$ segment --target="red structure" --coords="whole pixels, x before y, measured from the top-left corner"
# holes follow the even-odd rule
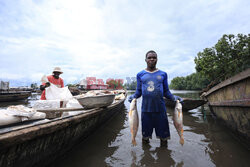
[[[118,79],[108,78],[106,81],[106,85],[103,80],[104,79],[96,79],[96,77],[86,77],[86,83],[87,81],[86,89],[89,90],[98,90],[102,89],[100,90],[107,89],[123,89],[123,88],[122,84],[123,86],[124,80],[122,79]]]
[[[89,90],[95,90],[99,89],[97,90],[102,89],[108,89],[108,85],[106,83],[105,85],[103,79],[96,79],[96,77],[86,77],[87,85],[86,89],[87,88]]]
[[[108,84],[108,89],[123,89],[123,85],[122,87],[124,80],[122,79],[118,79],[108,78],[106,81],[107,86]]]
[[[124,82],[124,80],[122,79],[116,79],[114,80],[118,83],[118,87],[117,85],[116,89],[123,89],[123,86],[122,86]]]

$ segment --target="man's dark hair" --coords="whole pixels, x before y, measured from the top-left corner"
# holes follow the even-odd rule
[[[145,58],[147,58],[147,56],[149,53],[153,53],[157,55],[157,53],[153,50],[151,50],[147,52]]]

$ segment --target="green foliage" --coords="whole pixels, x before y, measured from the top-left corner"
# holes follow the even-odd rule
[[[177,77],[172,80],[170,86],[169,84],[170,89],[181,90],[200,90],[205,87],[209,84],[209,80],[208,80],[199,73],[194,73],[185,77]]]
[[[124,87],[121,81],[119,80],[117,81],[113,79],[105,83],[108,84],[108,88],[111,89],[118,89],[116,88],[121,89]]]
[[[220,82],[236,74],[250,67],[250,47],[249,49],[250,41],[250,34],[247,35],[239,34],[236,36],[231,34],[225,35],[216,43],[214,47],[210,48],[206,48],[201,52],[198,53],[197,57],[195,57],[196,71],[200,73],[204,77],[211,81]]]
[[[137,84],[137,82],[135,81],[130,82],[132,83],[128,83],[124,84],[125,89],[130,90],[136,90]]]
[[[75,87],[77,85],[73,84],[68,84],[65,86],[71,87]]]
[[[170,86],[169,84],[170,89],[182,90],[186,89],[186,82],[185,77],[177,77],[172,80]]]
[[[38,87],[37,83],[32,83],[31,86],[32,90],[33,89],[39,88]]]
[[[201,89],[207,87],[211,83],[210,85],[218,83],[250,67],[250,34],[247,35],[239,34],[237,36],[231,34],[225,35],[216,43],[214,47],[210,48],[206,48],[201,52],[198,53],[194,60],[196,67],[195,67],[197,72],[190,75],[186,77],[177,77],[172,80],[170,86],[171,89],[185,90],[196,90]]]

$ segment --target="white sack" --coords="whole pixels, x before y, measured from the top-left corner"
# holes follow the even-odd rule
[[[41,79],[42,84],[43,83],[45,83],[49,82],[47,76],[45,75],[43,75]]]
[[[53,84],[52,83],[49,87],[45,88],[45,95],[47,100],[57,100],[66,101],[74,97],[72,95],[71,93],[68,88],[68,87],[59,88]]]
[[[45,113],[37,112],[35,109],[31,108],[25,107],[22,105],[19,105],[15,106],[11,106],[9,107],[5,110],[0,110],[0,126],[16,123],[21,122],[28,120],[44,119],[46,116],[46,114]]]
[[[83,108],[81,104],[79,103],[77,99],[71,98],[73,99],[70,99],[66,105],[66,108]]]
[[[46,114],[42,112],[36,112],[35,114],[31,116],[28,120],[34,120],[41,119],[45,119],[46,118]]]
[[[8,110],[0,110],[0,126],[6,125],[14,123],[21,122],[21,118],[19,117],[13,116],[15,115],[8,114],[8,112],[5,112]]]
[[[7,109],[9,115],[10,114],[14,116],[25,117],[29,118],[33,116],[35,114],[36,110],[31,108],[26,107],[22,105],[11,105],[13,106],[9,106]]]
[[[33,108],[38,110],[39,109],[49,109],[54,108],[52,109],[56,108],[60,108],[60,100],[39,100],[35,101],[32,107]]]

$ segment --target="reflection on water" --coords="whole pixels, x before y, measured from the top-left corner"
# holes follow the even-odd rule
[[[185,143],[183,147],[179,143],[179,137],[173,124],[172,117],[173,109],[167,109],[168,113],[170,126],[171,138],[168,142],[168,146],[162,147],[161,148],[159,139],[156,139],[154,132],[153,138],[148,145],[143,145],[141,141],[141,127],[139,124],[139,130],[136,138],[138,146],[133,147],[131,144],[131,137],[129,127],[127,113],[129,108],[129,104],[126,100],[124,110],[92,135],[85,141],[75,148],[65,157],[53,163],[52,166],[77,166],[137,166],[175,166],[179,167],[184,166],[204,167],[211,166],[249,166],[250,162],[250,152],[242,145],[231,136],[230,131],[215,120],[210,115],[204,116],[201,111],[201,108],[195,109],[184,113],[184,133]],[[200,97],[196,92],[186,92],[188,94],[196,94],[191,96],[187,94],[187,97]],[[140,113],[141,99],[138,99],[138,109]],[[183,97],[180,93],[185,94],[185,91],[176,93]]]
[[[140,161],[140,166],[161,166],[161,162],[165,161],[163,165],[162,163],[162,166],[173,166],[175,163],[174,159],[171,156],[172,151],[167,148],[167,146],[160,146],[152,147],[151,145],[147,145],[143,144],[142,146],[143,152],[144,150],[142,157]]]
[[[103,166],[158,166],[175,166],[179,167],[184,166],[190,167],[225,166],[249,166],[250,162],[250,151],[247,149],[231,135],[229,129],[220,124],[221,123],[210,115],[204,116],[200,108],[183,113],[184,122],[184,135],[185,143],[182,147],[179,143],[179,137],[173,124],[172,118],[173,110],[169,108],[167,109],[170,126],[171,138],[168,142],[167,146],[161,147],[159,139],[156,139],[154,132],[153,137],[148,145],[143,145],[141,141],[141,127],[139,124],[139,130],[136,138],[138,145],[134,147],[131,144],[131,138],[127,115],[129,107],[129,103],[125,100],[125,106],[116,116],[107,122],[89,137],[80,144],[75,147],[63,157],[54,162],[49,166],[62,167]],[[190,97],[199,97],[196,92],[186,92],[188,94],[195,94]],[[138,110],[140,114],[141,98],[138,101]],[[185,94],[186,91],[179,92],[171,91],[183,97],[180,93]],[[33,102],[29,102],[29,105]]]
[[[118,114],[113,118],[104,124],[108,126],[103,126],[101,127],[82,143],[73,148],[70,152],[64,155],[61,159],[54,163],[48,166],[63,166],[67,167],[72,166],[72,167],[93,166],[107,166],[105,160],[106,157],[111,157],[118,148],[120,146],[116,145],[110,146],[115,142],[120,142],[119,136],[121,135],[121,131],[125,130],[123,126],[126,120],[126,115],[127,111],[125,105],[119,114]]]

